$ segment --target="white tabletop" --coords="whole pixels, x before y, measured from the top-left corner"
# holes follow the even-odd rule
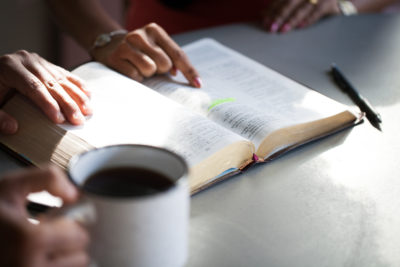
[[[366,15],[354,17],[339,17],[325,20],[309,28],[282,35],[274,35],[264,32],[255,25],[236,25],[222,27],[176,36],[178,43],[183,44],[202,37],[211,37],[274,69],[303,83],[345,104],[352,105],[351,100],[334,85],[327,73],[332,62],[336,62],[353,83],[381,114],[383,120],[382,133],[372,127],[368,121],[352,129],[303,147],[272,162],[249,169],[246,173],[232,178],[192,197],[190,258],[188,266],[346,266],[400,266],[400,16],[378,15]]]
[[[381,114],[383,132],[379,132],[366,121],[359,126],[300,148],[270,163],[256,166],[241,175],[235,176],[192,197],[190,229],[190,255],[188,266],[308,266],[400,266],[400,74],[400,16],[386,15],[366,15],[354,17],[339,17],[325,20],[309,28],[282,35],[268,34],[252,24],[244,24],[221,27],[175,36],[178,43],[183,44],[204,37],[211,37],[276,70],[305,84],[328,96],[352,106],[350,99],[337,88],[326,73],[331,63],[335,61],[353,83]],[[0,151],[0,171],[18,167],[19,163]]]

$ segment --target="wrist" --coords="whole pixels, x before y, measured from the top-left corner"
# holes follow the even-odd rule
[[[108,45],[112,42],[113,38],[120,36],[125,35],[128,33],[127,31],[123,29],[118,29],[120,30],[115,30],[107,33],[103,33],[97,36],[91,47],[89,49],[89,54],[93,56],[94,51],[97,49],[102,48]]]
[[[341,14],[347,16],[354,15],[358,14],[358,11],[356,7],[353,2],[346,0],[339,0],[337,1],[339,9]]]

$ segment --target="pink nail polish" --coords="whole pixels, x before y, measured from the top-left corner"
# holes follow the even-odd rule
[[[200,78],[198,77],[196,77],[193,81],[194,84],[196,88],[198,88],[202,87],[202,82]]]
[[[270,32],[275,33],[277,32],[280,26],[279,23],[275,22],[270,26]]]
[[[282,33],[285,33],[291,30],[292,28],[290,24],[284,24],[284,25],[281,30]]]

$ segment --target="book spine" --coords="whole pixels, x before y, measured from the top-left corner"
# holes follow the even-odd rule
[[[255,154],[253,152],[253,154],[252,158],[246,161],[246,162],[238,169],[242,172],[249,168],[253,165],[257,163],[264,162],[264,159],[260,158]]]

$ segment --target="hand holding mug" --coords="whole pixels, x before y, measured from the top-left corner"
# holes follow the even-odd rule
[[[64,173],[59,169],[53,166],[49,166],[42,169],[33,168],[15,172],[5,175],[0,182],[0,248],[2,252],[0,258],[0,266],[39,267],[71,266],[74,267],[87,266],[89,259],[86,250],[89,241],[89,237],[86,231],[78,224],[75,221],[62,217],[54,219],[43,216],[38,224],[34,224],[28,221],[28,215],[26,209],[26,198],[29,193],[46,190],[53,194],[62,198],[65,203],[71,203],[76,201],[78,197],[78,192],[73,185],[69,183]]]

